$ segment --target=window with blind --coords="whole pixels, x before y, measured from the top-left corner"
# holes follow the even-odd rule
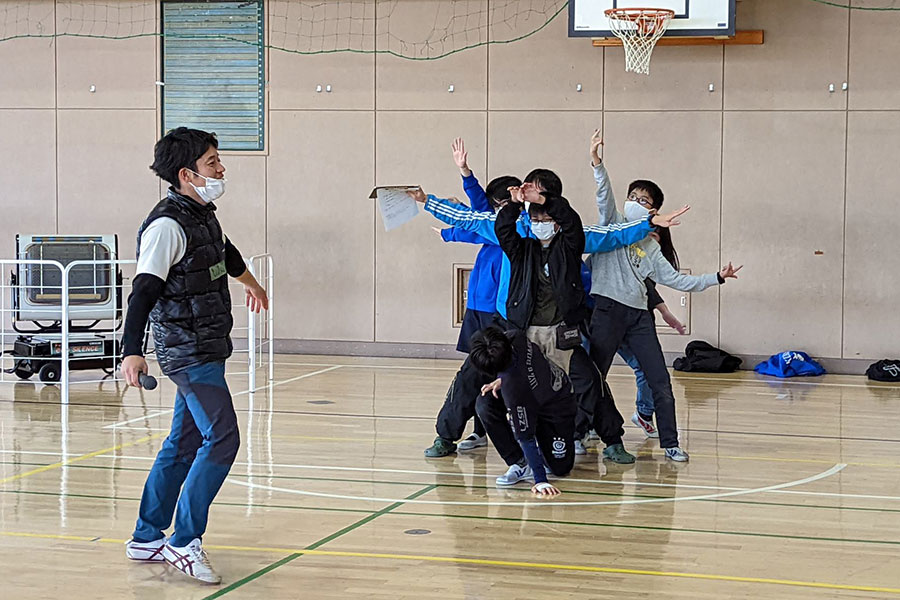
[[[263,1],[175,1],[163,0],[161,4],[162,20],[162,121],[163,133],[180,126],[196,128],[217,133],[221,150],[264,150],[264,22]]]

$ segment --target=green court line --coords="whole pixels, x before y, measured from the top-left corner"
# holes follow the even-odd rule
[[[303,556],[303,552],[299,551],[289,555],[276,562],[265,567],[233,583],[210,595],[203,598],[203,600],[211,600],[221,597],[230,592],[257,579],[279,567]],[[394,503],[355,522],[340,530],[305,547],[304,550],[314,550],[342,536],[403,505],[403,501]],[[411,500],[419,497],[435,489],[437,485],[429,485],[408,496],[403,500]]]
[[[714,499],[695,500],[701,502],[795,508],[804,508],[869,512],[900,513],[900,509],[838,506],[798,503],[770,502],[744,500]],[[306,476],[268,475],[231,473],[229,477],[249,477],[309,481],[415,486],[430,485],[425,482],[401,482],[395,481],[316,477]],[[80,464],[67,466],[70,468],[127,471],[146,473],[145,469],[138,468]],[[566,490],[565,494],[575,494],[589,496],[614,497],[624,497],[621,493],[609,492]],[[491,486],[443,483],[437,483],[437,487],[446,488],[491,490],[496,488]],[[654,499],[661,499],[669,496],[634,493],[627,497]],[[34,463],[0,462],[2,464],[38,465],[41,463]],[[223,502],[216,502],[221,504],[246,507],[246,505]],[[284,508],[292,508],[278,505],[266,505],[271,507]],[[96,498],[109,498],[106,496],[96,496]],[[75,494],[69,495],[73,497],[79,497]],[[480,474],[472,474],[477,478]],[[356,511],[366,513],[372,511]],[[334,510],[348,510],[346,509],[330,509]],[[307,507],[312,510],[316,507]]]
[[[419,517],[444,518],[559,525],[608,529],[620,529],[674,533],[684,533],[754,537],[803,541],[885,545],[900,545],[900,541],[807,536],[736,531],[700,529],[614,523],[567,521],[548,519],[501,517],[496,517],[477,515],[463,515],[419,512],[391,511],[391,515]],[[353,509],[266,504],[254,506],[260,508],[365,514],[369,520],[386,513],[386,509],[382,511],[367,511],[363,509]],[[12,493],[58,497],[65,497],[139,502],[140,498],[117,497],[83,494],[60,494],[56,492],[8,491]],[[245,503],[225,502],[216,501],[217,505],[245,508],[249,506]],[[326,543],[331,540],[327,539],[316,544]],[[307,546],[308,551],[316,548]],[[391,506],[399,506],[402,502]],[[342,530],[341,535],[347,532]]]

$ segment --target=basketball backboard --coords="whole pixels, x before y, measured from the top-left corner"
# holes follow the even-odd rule
[[[666,36],[735,36],[735,0],[571,0],[569,4],[569,37],[613,37],[605,11],[612,8],[661,8],[675,10],[675,16],[669,24]]]

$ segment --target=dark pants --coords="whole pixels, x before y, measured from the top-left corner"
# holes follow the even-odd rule
[[[574,464],[574,446],[576,402],[574,396],[568,396],[564,402],[557,402],[541,408],[538,416],[535,437],[549,471],[557,476],[568,475]],[[494,446],[508,466],[519,463],[524,460],[524,454],[513,432],[508,419],[508,411],[502,399],[488,395],[477,398],[476,409]]]
[[[622,443],[624,419],[615,404],[614,399],[605,381],[605,374],[601,374],[586,351],[581,347],[576,347],[572,354],[569,367],[569,375],[578,406],[577,418],[573,415],[577,437],[583,437],[592,426],[606,446]]]
[[[627,345],[642,369],[652,392],[661,448],[667,448],[679,446],[675,413],[675,401],[665,360],[656,332],[655,324],[649,311],[632,308],[606,297],[594,296],[595,304],[590,327],[591,357],[605,378],[620,345]]]
[[[457,373],[448,391],[443,405],[438,415],[435,428],[438,435],[448,441],[455,441],[460,439],[464,433],[467,422],[475,416],[475,433],[483,436],[485,429],[480,420],[476,417],[476,402],[481,393],[481,388],[495,379],[479,371],[467,358]]]
[[[154,541],[162,538],[175,514],[175,529],[171,541],[173,546],[182,547],[204,534],[207,524],[209,508],[224,481],[237,454],[240,442],[237,421],[230,394],[225,381],[225,362],[194,365],[169,376],[177,387],[171,430],[156,458],[144,487],[134,539],[142,541]]]

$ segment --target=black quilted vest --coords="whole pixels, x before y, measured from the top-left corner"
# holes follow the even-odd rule
[[[163,373],[168,374],[194,365],[225,360],[231,355],[233,347],[230,337],[233,322],[225,262],[225,241],[213,204],[203,205],[170,189],[167,198],[160,201],[143,223],[138,233],[138,255],[140,251],[141,235],[150,223],[161,217],[171,217],[181,226],[188,240],[184,257],[170,269],[162,294],[150,314],[151,329],[154,337],[157,359]]]

